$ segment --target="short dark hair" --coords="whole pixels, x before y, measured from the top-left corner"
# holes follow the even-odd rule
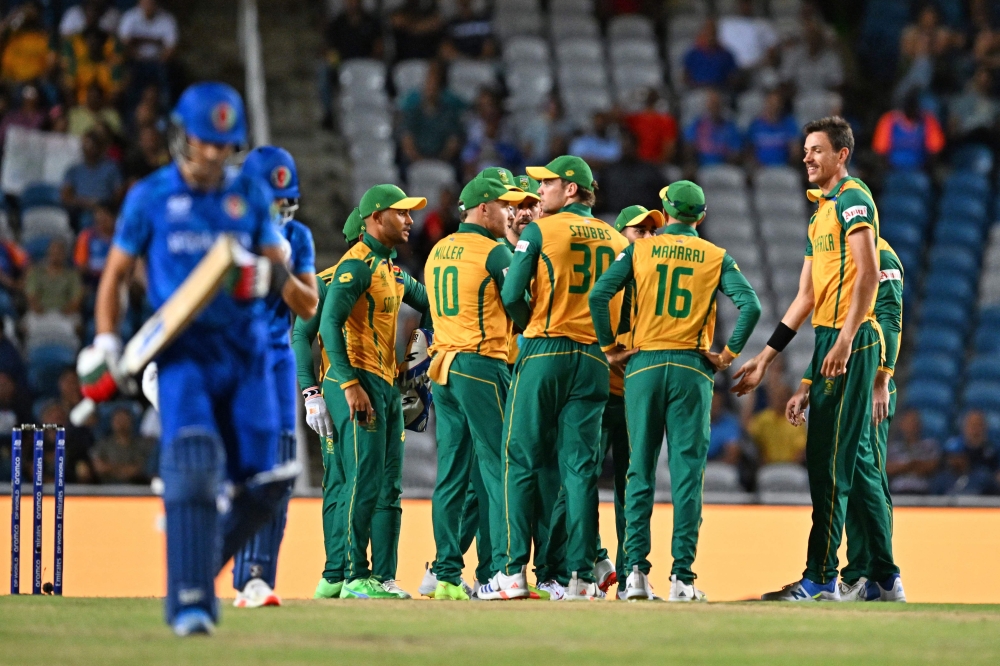
[[[845,119],[839,116],[828,116],[823,118],[807,123],[803,130],[805,135],[817,132],[822,132],[826,134],[835,150],[839,151],[847,147],[849,151],[847,162],[849,163],[854,151],[855,143],[852,127]]]

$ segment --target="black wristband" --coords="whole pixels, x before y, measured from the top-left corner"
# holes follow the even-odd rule
[[[284,262],[279,262],[271,261],[271,277],[268,294],[280,294],[285,284],[291,275],[290,271]]]
[[[766,345],[779,352],[783,351],[786,347],[796,335],[796,331],[787,326],[782,322],[779,323],[769,339]]]

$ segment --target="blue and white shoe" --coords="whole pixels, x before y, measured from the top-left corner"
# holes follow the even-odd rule
[[[869,581],[867,585],[867,600],[872,601],[903,603],[907,602],[900,575],[894,574],[887,579],[879,582]]]
[[[841,602],[861,602],[870,600],[868,597],[869,590],[868,586],[874,584],[865,577],[861,577],[853,584],[842,581],[838,583],[838,588]]]
[[[530,592],[526,578],[526,567],[522,567],[520,572],[509,576],[499,572],[485,584],[479,587],[477,591],[477,598],[485,601],[522,599],[530,597]]]
[[[781,590],[764,594],[761,599],[765,601],[809,602],[818,601],[840,601],[841,599],[836,580],[831,581],[823,586],[804,578],[797,582],[784,586]]]
[[[172,627],[175,634],[180,637],[184,637],[194,635],[213,635],[215,628],[214,623],[209,613],[200,608],[189,608],[179,612],[173,622]]]

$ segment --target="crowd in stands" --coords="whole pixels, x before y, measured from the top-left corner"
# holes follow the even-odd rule
[[[0,144],[7,144],[14,127],[65,136],[78,149],[79,160],[69,166],[57,182],[30,183],[19,192],[5,188],[0,217],[0,479],[10,479],[10,431],[16,424],[47,423],[67,426],[68,483],[147,483],[155,473],[155,444],[159,421],[142,403],[126,400],[102,406],[88,424],[77,428],[69,423],[69,412],[82,400],[74,363],[77,350],[93,337],[93,299],[113,237],[119,207],[129,186],[169,161],[165,137],[167,112],[178,88],[178,70],[174,57],[179,38],[176,18],[157,0],[86,0],[62,3],[10,2],[0,25]],[[143,317],[141,274],[137,276],[122,334],[127,337]],[[54,454],[47,452],[45,479],[51,480]],[[23,462],[25,480],[31,479],[30,453]],[[5,153],[3,160],[19,158]]]
[[[996,161],[1000,142],[1000,6],[988,0],[886,0],[866,3],[849,12],[842,3],[776,0],[653,3],[606,0],[406,0],[377,4],[358,0],[333,0],[325,38],[327,56],[322,85],[327,125],[346,135],[354,162],[354,196],[375,182],[392,179],[431,201],[401,262],[418,276],[432,244],[458,226],[457,185],[486,165],[503,165],[516,173],[566,152],[584,157],[593,166],[598,184],[596,215],[610,219],[628,204],[659,208],[658,189],[683,175],[705,184],[708,197],[707,237],[743,240],[760,250],[737,257],[766,299],[778,301],[759,327],[782,314],[802,260],[799,239],[774,238],[775,231],[804,234],[807,213],[801,165],[801,127],[809,120],[836,112],[853,124],[857,143],[851,171],[871,185],[881,212],[883,235],[894,245],[906,269],[903,350],[899,366],[899,412],[891,430],[887,465],[894,491],[926,494],[1000,494],[1000,366],[982,363],[986,355],[1000,353],[1000,279],[989,279],[989,267],[1000,269],[1000,234],[989,229],[1000,214]],[[741,488],[754,491],[758,466],[802,466],[806,432],[785,422],[784,405],[801,371],[801,352],[781,381],[760,389],[753,401],[733,405],[721,388],[713,406],[712,460],[738,468]],[[719,225],[759,219],[747,235]],[[975,379],[976,389],[959,390],[964,377]]]

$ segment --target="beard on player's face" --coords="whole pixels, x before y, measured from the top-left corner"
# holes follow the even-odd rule
[[[407,242],[412,224],[412,219],[408,211],[404,210],[389,209],[376,212],[373,216],[373,229],[379,237],[380,242],[390,247]]]

